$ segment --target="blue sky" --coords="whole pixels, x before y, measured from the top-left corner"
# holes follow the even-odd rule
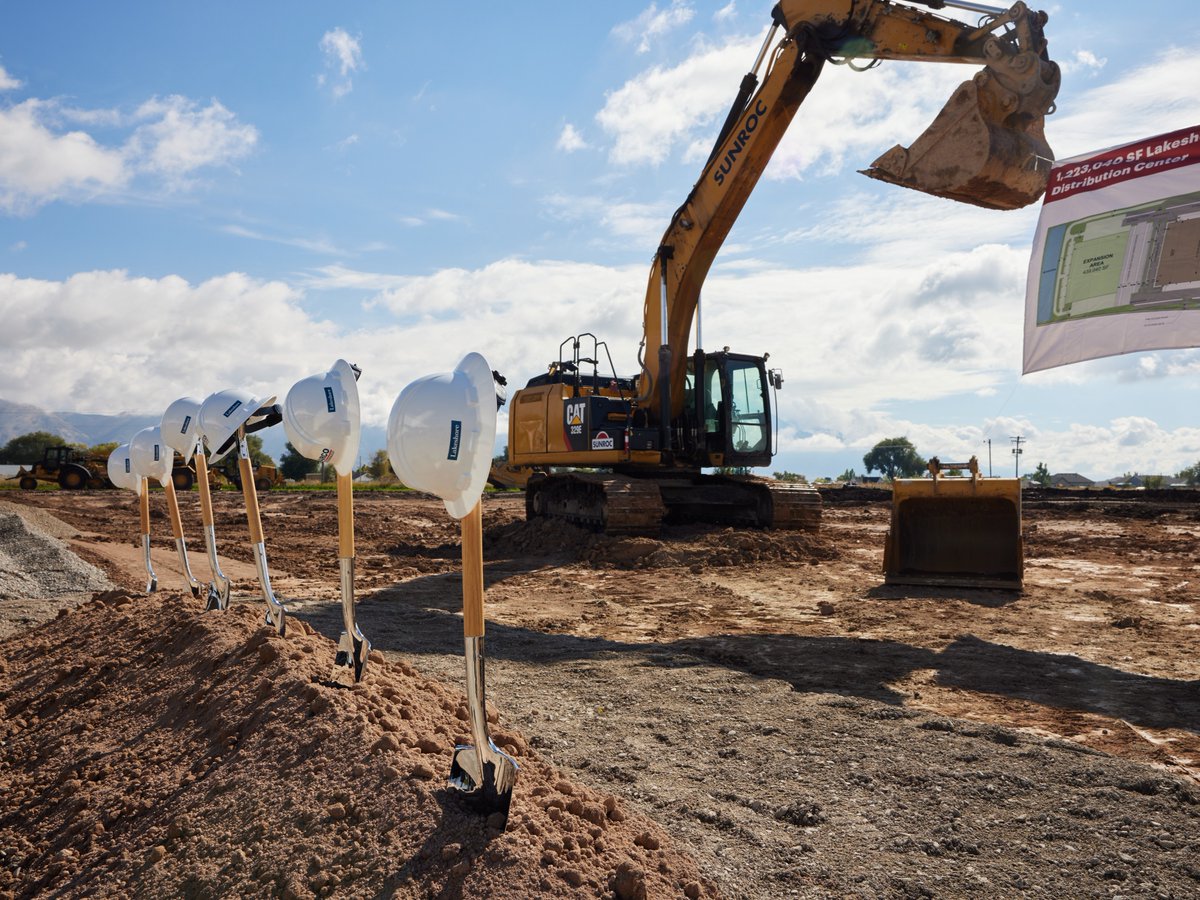
[[[178,396],[236,387],[282,396],[295,381],[344,357],[360,365],[365,422],[382,427],[395,396],[414,377],[450,369],[465,352],[479,350],[516,385],[543,371],[566,336],[588,330],[607,340],[622,374],[634,374],[646,275],[658,238],[689,188],[769,22],[769,2],[415,4],[415,3],[6,4],[0,8],[0,359],[0,396],[56,410],[157,413]],[[1038,209],[991,213],[873,182],[855,173],[894,143],[912,143],[970,67],[886,64],[864,74],[827,66],[717,259],[704,292],[704,342],[770,356],[784,371],[780,468],[820,477],[855,466],[878,439],[906,433],[924,455],[986,457],[990,437],[996,474],[1011,472],[1010,436],[1026,437],[1023,463],[1102,478],[1127,471],[1173,472],[1200,459],[1200,353],[1189,351],[1131,355],[1020,377],[1025,272]],[[1200,123],[1200,14],[1190,2],[1121,3],[1103,1],[1048,4],[1050,53],[1064,68],[1063,88],[1046,134],[1059,158]]]

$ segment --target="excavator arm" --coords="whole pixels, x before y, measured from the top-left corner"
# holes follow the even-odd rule
[[[1060,79],[1059,67],[1048,58],[1042,29],[1047,17],[1018,2],[1006,11],[959,0],[913,0],[933,9],[954,6],[982,14],[978,24],[971,25],[891,0],[781,0],[772,11],[773,23],[752,70],[747,74],[698,181],[673,217],[657,251],[647,287],[644,315],[644,351],[657,345],[659,353],[645,352],[636,401],[651,422],[666,423],[683,412],[686,351],[701,288],[712,262],[797,111],[828,62],[896,60],[959,63],[984,66],[974,78],[960,86],[926,132],[908,150],[898,145],[874,162],[863,174],[938,196],[995,209],[1015,209],[1032,203],[1042,195],[1053,156],[1043,134],[1044,116],[1052,110]],[[759,87],[758,74],[765,61],[766,71]]]

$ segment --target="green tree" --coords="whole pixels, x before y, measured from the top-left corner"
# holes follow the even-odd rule
[[[1034,472],[1031,476],[1032,481],[1044,487],[1049,486],[1051,479],[1051,475],[1047,467],[1044,462],[1039,462],[1036,467]]]
[[[46,447],[67,445],[63,438],[55,434],[43,431],[37,431],[12,438],[0,450],[0,463],[9,464],[31,465],[42,460]]]
[[[366,467],[373,479],[379,480],[385,477],[391,473],[390,460],[386,449],[378,449],[373,456],[370,463]]]
[[[1190,486],[1195,486],[1200,485],[1200,461],[1192,466],[1185,468],[1178,473],[1177,477],[1185,482]]]
[[[805,475],[784,470],[786,471],[773,472],[772,476],[775,480],[783,482],[807,483],[807,479]]]
[[[261,465],[274,466],[275,462],[273,458],[263,452],[263,439],[257,435],[248,435],[246,439],[252,463],[256,467]]]
[[[103,442],[87,448],[88,455],[96,457],[102,456],[106,458],[116,449],[120,442],[114,441],[109,442]]]
[[[299,453],[290,442],[286,442],[284,453],[281,455],[279,469],[284,478],[294,481],[303,481],[307,474],[316,470],[319,465],[317,461],[308,458]]]
[[[868,473],[878,470],[889,479],[899,476],[904,477],[914,477],[921,474],[926,469],[926,461],[918,455],[913,445],[906,436],[880,440],[862,459]]]
[[[836,481],[841,482],[854,482],[857,478],[857,472],[852,468],[848,468],[836,478]]]

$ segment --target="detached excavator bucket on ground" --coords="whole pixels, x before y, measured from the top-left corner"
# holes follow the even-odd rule
[[[940,463],[936,456],[928,465],[933,478],[897,479],[893,481],[893,508],[884,557],[885,584],[1014,589],[1023,587],[1023,554],[1020,482],[1017,478],[980,478],[975,457],[967,463]],[[942,470],[969,469],[969,477],[944,476]]]

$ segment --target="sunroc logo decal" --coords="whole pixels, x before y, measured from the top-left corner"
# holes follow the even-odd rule
[[[324,390],[327,406],[327,411],[331,413],[336,412],[336,406],[333,391],[331,387],[326,386]]]
[[[237,409],[242,405],[242,401],[238,400],[233,403],[223,414],[223,417],[227,418],[231,416],[233,412]]]
[[[614,449],[614,438],[604,431],[599,431],[593,436],[590,447],[594,450],[610,450]]]
[[[180,432],[182,434],[186,434],[189,428],[191,420],[191,416],[185,416]]]
[[[333,451],[329,448],[323,448],[318,459],[318,463],[327,463],[332,459]]]
[[[462,422],[459,420],[452,420],[450,440],[447,458],[449,460],[458,460],[461,441]]]
[[[736,158],[746,146],[760,121],[761,118],[769,109],[760,98],[753,111],[745,120],[742,127],[737,133],[735,141],[731,144],[720,164],[713,174],[713,181],[718,185],[722,185],[732,170]]]

